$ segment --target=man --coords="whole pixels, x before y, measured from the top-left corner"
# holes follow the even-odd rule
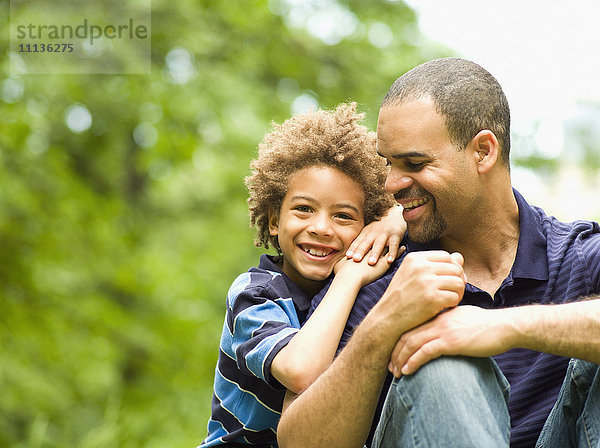
[[[540,446],[600,446],[600,285],[600,227],[592,222],[561,223],[528,204],[511,186],[509,165],[510,117],[507,101],[497,81],[479,65],[460,59],[451,58],[427,62],[402,76],[391,87],[381,106],[378,124],[378,150],[391,167],[385,187],[405,209],[403,215],[408,225],[409,251],[383,295],[358,326],[346,347],[326,372],[284,410],[277,433],[280,447],[361,447],[367,437],[387,368],[397,377],[389,390],[372,446],[380,447],[409,446],[495,447],[510,446],[533,446],[540,437]],[[550,411],[560,392],[559,403]]]

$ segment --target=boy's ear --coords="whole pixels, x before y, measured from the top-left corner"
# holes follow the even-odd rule
[[[278,235],[279,219],[279,215],[270,211],[269,212],[269,232],[271,236],[275,236]]]

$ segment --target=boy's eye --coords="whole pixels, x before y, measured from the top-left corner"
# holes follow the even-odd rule
[[[337,217],[344,220],[354,220],[354,217],[346,213],[340,213],[336,214],[336,218]]]
[[[311,209],[309,206],[305,205],[299,205],[295,207],[294,208],[294,209],[301,212],[305,212],[307,213],[311,211]]]

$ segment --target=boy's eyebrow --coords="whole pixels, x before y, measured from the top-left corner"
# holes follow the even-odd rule
[[[340,203],[336,204],[336,207],[341,208],[348,208],[360,214],[360,210],[355,206],[351,204],[343,203]]]
[[[410,152],[398,154],[391,155],[389,158],[399,160],[407,158],[415,157],[416,158],[427,158],[428,156],[429,155],[416,151],[410,151]],[[388,158],[379,152],[376,153],[381,157]]]
[[[308,196],[296,195],[291,198],[292,202],[294,200],[304,200],[313,202],[316,200],[313,198]]]
[[[337,203],[334,205],[338,208],[348,208],[354,210],[355,212],[360,214],[360,210],[355,206],[349,203]],[[298,200],[304,200],[312,202],[313,202],[317,201],[313,198],[308,196],[296,195],[291,198],[291,201]]]

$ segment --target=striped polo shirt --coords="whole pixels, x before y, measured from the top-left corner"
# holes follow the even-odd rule
[[[547,215],[538,207],[530,206],[517,191],[513,189],[519,210],[520,233],[516,257],[510,273],[493,297],[471,284],[467,284],[461,305],[467,304],[488,308],[501,308],[531,304],[558,304],[577,300],[586,296],[600,293],[600,228],[598,223],[589,221],[561,222]],[[544,423],[557,398],[567,367],[568,359],[548,354],[522,349],[515,349],[493,357],[511,385],[511,393],[508,407],[511,418],[511,447],[534,447]],[[392,269],[385,276],[361,290],[349,317],[341,344],[346,343],[353,331],[379,299],[387,287],[396,269]],[[408,251],[440,249],[436,244],[424,245],[408,242]],[[313,300],[311,311],[318,305],[324,294],[323,290]],[[385,387],[382,397],[388,392]]]
[[[254,445],[265,447],[277,447],[276,429],[281,413],[285,389],[270,373],[271,364],[275,356],[292,338],[306,319],[310,298],[282,272],[273,256],[262,255],[258,266],[241,275],[234,282],[227,293],[226,314],[219,349],[219,356],[215,372],[214,391],[212,402],[212,413],[208,423],[208,435],[199,447]]]

